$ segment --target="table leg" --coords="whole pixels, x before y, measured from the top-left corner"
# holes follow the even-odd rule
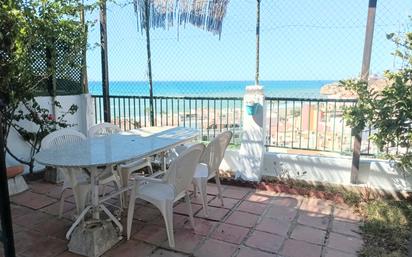
[[[102,209],[108,216],[116,225],[119,229],[119,233],[121,234],[123,230],[123,226],[122,225],[116,217],[103,205],[100,205],[100,206]]]
[[[97,175],[97,168],[94,167],[90,169],[91,187],[91,193],[92,205],[93,219],[98,220],[100,219],[99,206],[99,187]]]
[[[162,152],[160,153],[161,159],[161,168],[164,172],[165,171],[167,170],[166,159],[166,152]]]
[[[83,219],[84,217],[90,209],[92,207],[90,206],[89,206],[85,208],[76,220],[69,229],[67,233],[66,234],[66,238],[69,239],[70,239],[70,236],[74,230],[79,224]]]

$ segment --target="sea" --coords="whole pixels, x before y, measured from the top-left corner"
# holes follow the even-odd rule
[[[179,97],[183,96],[192,97],[198,96],[207,97],[242,97],[246,86],[254,84],[254,81],[153,81],[153,92],[154,96],[164,96]],[[264,86],[265,96],[270,97],[311,98],[325,98],[320,94],[320,90],[323,85],[333,82],[332,80],[301,80],[297,81],[287,80],[282,81],[260,81],[260,85]],[[110,81],[109,85],[110,95],[117,96],[149,96],[149,86],[147,81]],[[102,95],[102,81],[89,81],[89,91],[93,95]]]

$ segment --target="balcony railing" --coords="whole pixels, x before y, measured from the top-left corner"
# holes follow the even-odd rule
[[[223,131],[229,130],[233,132],[232,144],[240,144],[240,136],[241,132],[243,99],[234,97],[210,98],[212,97],[171,97],[157,96],[153,98],[154,104],[154,112],[155,116],[154,120],[155,126],[181,126],[194,128],[200,130],[202,141],[208,141]],[[112,123],[116,124],[124,130],[129,130],[135,128],[150,126],[150,121],[149,96],[110,96],[110,100]],[[103,116],[103,96],[93,96],[94,100],[95,114],[95,122],[99,123],[104,121]]]
[[[351,128],[345,124],[343,117],[344,108],[356,104],[356,100],[344,99],[317,99],[266,97],[266,148],[282,148],[351,154],[353,146]],[[154,101],[155,126],[181,126],[194,128],[200,130],[202,141],[208,141],[223,131],[229,130],[235,133],[231,143],[237,145],[241,143],[241,137],[243,114],[242,108],[244,99],[237,97],[177,97],[155,96]],[[149,96],[110,96],[110,101],[112,122],[125,130],[150,126]],[[96,123],[103,122],[103,96],[94,96],[95,118]],[[367,138],[370,131],[368,130],[363,134],[362,154],[368,154],[375,153],[375,150]]]
[[[352,143],[351,128],[346,125],[343,116],[344,108],[356,104],[356,100],[342,99],[320,99],[288,98],[276,98],[268,97],[266,100],[268,116],[267,129],[267,147],[289,148],[294,149],[311,150],[332,152],[349,153],[352,151]]]

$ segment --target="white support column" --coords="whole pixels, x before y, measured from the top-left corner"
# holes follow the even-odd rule
[[[90,94],[82,94],[81,96],[80,94],[81,100],[81,106],[79,106],[79,112],[81,112],[81,116],[79,117],[80,127],[81,132],[87,135],[87,132],[89,128],[93,125],[94,125],[94,115],[95,115],[94,111],[94,107],[93,100]]]
[[[261,176],[261,166],[265,149],[264,147],[266,116],[265,99],[263,87],[256,85],[251,86],[247,86],[244,98],[243,111],[243,122],[242,141],[239,154],[239,169],[236,173],[236,178],[252,181],[259,181]]]

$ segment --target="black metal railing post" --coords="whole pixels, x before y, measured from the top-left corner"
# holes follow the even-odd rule
[[[0,206],[1,228],[1,241],[3,242],[4,252],[5,257],[15,257],[14,237],[13,232],[12,223],[12,219],[10,205],[8,186],[7,172],[5,160],[5,145],[3,131],[3,124],[1,124],[0,129],[0,147],[1,151],[0,156]],[[0,111],[0,121],[3,122],[3,113],[4,112]],[[0,102],[0,110],[3,110],[4,107],[2,102]]]

